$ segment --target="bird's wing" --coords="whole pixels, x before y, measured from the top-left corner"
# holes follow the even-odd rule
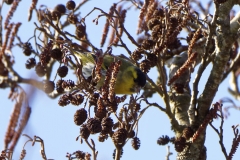
[[[90,52],[84,52],[74,51],[75,56],[79,59],[78,60],[82,65],[82,71],[83,75],[85,78],[89,78],[92,74],[92,70],[93,70],[96,64],[95,58],[94,57],[92,53]]]

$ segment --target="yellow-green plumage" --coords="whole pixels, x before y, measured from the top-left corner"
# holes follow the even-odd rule
[[[146,77],[144,73],[137,67],[130,62],[123,58],[118,57],[116,56],[108,55],[104,55],[102,67],[102,73],[104,73],[111,64],[113,61],[117,61],[119,60],[121,61],[121,65],[117,76],[117,79],[114,90],[116,94],[131,94],[137,92],[140,88],[144,86],[146,82]],[[82,71],[85,78],[87,78],[91,76],[92,71],[96,64],[96,56],[89,52],[84,53],[78,52],[73,53],[78,57],[83,66],[83,67]],[[101,80],[97,83],[97,88],[99,88],[103,85],[104,81],[104,76],[102,76]]]

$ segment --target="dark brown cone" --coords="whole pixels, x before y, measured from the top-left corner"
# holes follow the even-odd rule
[[[97,102],[99,97],[99,94],[97,93],[93,93],[95,94],[91,96],[89,100],[90,105],[93,106],[97,106]]]
[[[54,9],[51,13],[51,17],[53,21],[56,21],[60,19],[61,17],[61,13],[55,10]]]
[[[160,8],[159,8],[155,10],[153,14],[153,17],[164,17],[165,15],[164,14],[164,10]]]
[[[61,96],[58,102],[59,105],[63,107],[64,106],[68,105],[70,103],[71,97],[69,94],[65,94]]]
[[[74,120],[75,124],[79,126],[85,122],[87,118],[87,112],[84,108],[80,108],[82,109],[77,110],[74,115]]]
[[[93,134],[101,132],[102,128],[101,126],[101,122],[96,118],[90,118],[87,122],[87,126],[91,134]]]
[[[114,141],[115,146],[123,146],[124,145],[127,138],[128,133],[127,133],[126,129],[122,128],[121,128],[116,131],[114,133],[112,137],[113,143]]]
[[[85,157],[85,153],[82,151],[77,151],[73,153],[76,157],[76,158],[80,159],[84,159]]]
[[[103,134],[107,134],[112,132],[113,122],[112,118],[110,117],[106,117],[104,118],[103,118],[101,122],[102,128],[102,132]]]
[[[66,9],[65,5],[61,4],[58,4],[54,9],[54,11],[56,11],[62,14],[65,14],[66,13]]]
[[[55,83],[52,81],[46,81],[48,80],[44,81],[44,89],[45,93],[49,94],[50,93],[54,90],[55,86]]]
[[[43,77],[46,73],[46,67],[41,65],[41,64],[39,61],[35,67],[36,74],[40,77]]]
[[[144,40],[142,44],[141,45],[142,48],[146,50],[150,50],[153,46],[154,45],[154,41],[152,40],[146,40],[148,39]]]
[[[90,133],[89,129],[88,129],[86,124],[83,124],[80,129],[80,136],[84,139],[88,139],[88,138],[90,134]]]
[[[35,58],[29,58],[25,64],[25,65],[27,69],[31,69],[31,68],[35,67],[36,63],[36,62]]]
[[[46,51],[43,52],[39,55],[41,64],[45,64],[45,65],[49,63],[51,59],[51,58],[48,52]]]
[[[74,1],[70,0],[69,0],[66,5],[66,8],[69,10],[74,10],[74,9],[76,5]]]
[[[62,51],[58,48],[53,49],[51,50],[50,54],[52,58],[57,60],[60,61],[61,60],[63,55]]]
[[[71,104],[74,105],[78,106],[78,105],[82,104],[82,103],[84,100],[84,96],[83,96],[80,94],[74,94],[76,95],[72,95]]]
[[[132,147],[136,150],[138,150],[140,147],[140,139],[138,137],[134,137],[131,142],[132,143]]]
[[[12,4],[14,0],[4,0],[5,3],[9,5],[11,5]]]
[[[113,155],[113,159],[115,159],[116,149],[114,149]],[[120,158],[121,158],[123,153],[123,149],[121,149],[121,153]]]
[[[94,107],[95,116],[100,120],[101,120],[105,117],[106,117],[107,112],[106,107],[102,102],[102,100],[100,99],[98,99],[97,106]]]
[[[69,23],[74,24],[76,24],[78,21],[78,17],[76,15],[72,14],[68,15],[67,19]]]
[[[144,73],[148,73],[151,68],[150,62],[151,63],[150,61],[146,59],[147,60],[143,60],[140,64],[140,68]]]
[[[161,145],[165,145],[168,144],[170,140],[168,136],[166,135],[161,137],[157,140],[157,144]]]
[[[143,56],[142,57],[143,50],[138,48],[139,49],[137,49],[132,53],[131,58],[135,61],[136,61],[140,60]]]
[[[57,81],[56,85],[56,89],[58,93],[63,93],[64,91],[63,87],[62,89],[62,84],[63,80],[61,79]]]
[[[105,142],[103,141],[107,140],[108,136],[109,135],[103,134],[101,133],[98,138],[99,142]]]
[[[32,48],[31,43],[27,42],[23,44],[23,52],[26,56],[30,56],[32,52]]]
[[[68,74],[68,67],[66,66],[62,66],[58,68],[57,72],[59,76],[63,78],[64,77]]]
[[[152,18],[148,21],[147,26],[149,30],[151,30],[156,26],[160,24],[160,22],[158,18]]]
[[[80,23],[76,25],[76,29],[75,33],[77,37],[81,39],[82,38],[86,35],[86,26],[84,26],[84,25]]]
[[[75,85],[74,81],[70,80],[65,80],[67,81],[63,81],[62,84],[62,88],[65,89],[72,89]]]
[[[115,101],[110,104],[109,105],[107,108],[108,108],[108,111],[113,112],[113,113],[117,111],[118,105]]]
[[[157,62],[157,56],[154,54],[148,54],[147,57],[147,61],[148,59],[150,63],[149,63],[151,67],[152,67],[156,66]]]
[[[175,150],[178,152],[182,152],[186,146],[186,139],[184,137],[180,137],[176,139],[175,142]]]
[[[140,110],[141,109],[141,105],[138,103],[136,103],[134,107],[134,109],[136,112]]]

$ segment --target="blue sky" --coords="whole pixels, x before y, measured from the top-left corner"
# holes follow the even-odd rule
[[[32,113],[28,124],[22,133],[32,136],[36,135],[40,137],[44,140],[47,158],[57,160],[64,159],[67,152],[71,153],[77,150],[91,153],[91,151],[85,143],[81,144],[75,140],[79,133],[79,127],[74,124],[73,119],[74,112],[81,107],[71,106],[61,107],[57,105],[58,99],[52,100],[42,91],[36,90],[35,94],[32,95],[29,103],[32,108]],[[156,108],[152,107],[146,111],[139,123],[139,127],[138,136],[141,141],[141,148],[136,152],[131,146],[130,140],[124,148],[123,160],[136,159],[164,159],[166,152],[166,146],[158,146],[156,142],[159,137],[163,135],[174,136],[174,134],[171,130],[170,124],[167,116]],[[27,23],[28,8],[31,0],[21,1],[19,6],[14,14],[13,22],[22,22],[19,34],[21,37],[22,41],[27,41],[34,33],[34,26],[33,22],[36,22],[36,18]],[[0,136],[3,140],[14,103],[7,99],[10,89],[0,90],[0,96],[2,102],[0,116],[0,127],[1,125]],[[100,43],[103,26],[105,22],[105,18],[101,18],[98,25],[93,25],[92,20],[97,17],[101,12],[96,11],[86,19],[87,28],[89,38],[95,46],[100,47]],[[208,159],[216,159],[220,160],[225,159],[220,147],[218,143],[219,139],[216,133],[208,126],[206,141]],[[240,124],[239,111],[231,110],[231,116],[224,122],[224,141],[228,153],[232,143],[233,134],[231,126],[233,125]],[[98,134],[89,136],[95,141],[98,152],[98,160],[111,160],[114,146],[110,138],[103,143],[97,142]],[[23,77],[33,77],[37,78],[34,72],[25,69],[25,61],[29,58],[22,55],[22,49],[15,47],[13,53],[16,58],[16,63],[14,67]],[[80,16],[84,16],[96,6],[107,12],[114,1],[108,0],[104,1],[92,0],[82,7]],[[127,30],[132,34],[136,33],[137,24],[139,12],[133,9],[126,13],[128,17],[125,22]],[[32,147],[30,142],[25,148],[27,152],[26,160],[30,159],[41,160],[40,149],[40,144],[36,144]],[[221,98],[230,96],[227,90],[229,79],[226,79],[221,85],[217,94],[213,102],[217,101]],[[13,155],[14,159],[19,159],[20,153],[23,146],[27,139],[21,136]],[[54,8],[56,1],[39,0],[38,7],[42,4],[46,4],[50,8]],[[156,95],[149,101],[159,103],[162,107],[164,104],[159,96]],[[200,81],[199,93],[201,93],[205,85],[206,78]],[[118,54],[125,53],[123,49],[113,48],[113,53]],[[174,154],[169,159],[176,159],[176,154],[174,146],[170,145],[170,149]],[[10,7],[5,5],[2,14],[4,18]],[[152,79],[156,79],[156,74],[153,68],[149,74]],[[130,41],[126,44],[132,52],[135,48]],[[204,72],[204,77],[208,77],[211,66]],[[240,159],[239,149],[233,159],[235,160]],[[21,84],[25,91],[29,89],[29,85]],[[58,3],[66,4],[67,0],[58,0]],[[214,120],[214,124],[218,126],[220,122],[219,120]],[[74,28],[68,28],[68,31],[74,33]],[[0,149],[3,149],[3,142],[0,142]],[[193,74],[191,80],[192,82],[196,74]],[[107,48],[105,46],[103,50]],[[239,104],[238,100],[236,103]],[[33,17],[35,17],[35,12]]]

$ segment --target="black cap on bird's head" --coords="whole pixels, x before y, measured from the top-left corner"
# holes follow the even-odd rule
[[[138,77],[134,80],[135,82],[135,84],[136,82],[139,87],[144,87],[146,83],[146,75],[138,68],[136,68],[137,76]]]

